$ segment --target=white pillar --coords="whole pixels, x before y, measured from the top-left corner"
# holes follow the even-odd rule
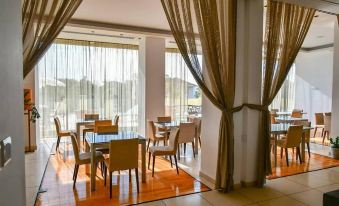
[[[1,140],[11,135],[12,140],[11,153],[11,160],[0,172],[0,205],[25,205],[25,171],[24,150],[23,127],[23,86],[22,47],[22,32],[21,9],[21,0],[12,0],[10,1],[1,1],[0,12],[0,40],[1,44],[0,61],[0,140]]]
[[[155,121],[156,117],[160,116],[165,115],[165,39],[156,37],[146,37],[141,40],[139,48],[139,102],[138,106],[139,118],[139,133],[145,136],[147,124],[146,124],[147,120],[151,120]]]
[[[236,73],[236,86],[235,107],[244,103],[260,104],[261,88],[262,55],[263,17],[263,0],[238,0],[237,30]],[[256,180],[258,156],[258,146],[259,142],[258,133],[259,112],[245,108],[241,111],[234,114],[234,125],[235,151],[234,158],[235,162],[234,169],[234,183],[239,186],[240,183],[251,184]],[[215,179],[215,173],[216,175],[218,140],[219,124],[221,113],[217,108],[213,106],[205,96],[203,96],[202,116],[203,114],[202,131],[201,165],[200,174],[204,177]],[[207,78],[206,71],[204,71],[205,78]]]
[[[339,37],[339,30],[337,22],[335,22],[334,31],[334,41],[333,56],[334,54],[333,63],[333,69],[332,98],[332,116],[331,137],[334,137],[339,136],[339,127],[335,126],[339,124],[339,92],[335,89],[339,87]]]

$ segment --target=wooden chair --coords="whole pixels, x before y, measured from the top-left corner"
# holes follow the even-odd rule
[[[277,146],[281,147],[281,150],[285,149],[285,153],[287,166],[289,166],[288,157],[288,148],[296,148],[297,150],[297,156],[299,156],[300,162],[301,163],[300,147],[303,129],[303,126],[301,125],[293,125],[288,128],[288,131],[285,139],[281,139],[277,141]],[[283,153],[281,151],[281,158]]]
[[[192,122],[195,124],[196,128],[196,135],[197,135],[200,146],[201,148],[201,128],[202,120],[199,118],[195,117]]]
[[[110,181],[110,198],[112,198],[112,175],[114,171],[127,170],[129,170],[129,179],[131,182],[131,169],[135,169],[135,173],[137,186],[137,191],[139,194],[139,189],[138,166],[138,149],[139,141],[136,137],[135,139],[117,140],[113,140],[110,142],[109,153],[109,158],[105,160],[105,168],[104,183],[106,187],[106,183],[107,175],[106,169],[107,167],[109,174],[110,178],[109,183]]]
[[[94,120],[94,121],[99,120],[99,114],[85,114],[84,117],[85,121]],[[92,125],[86,125],[84,129],[83,130],[83,142],[85,141],[85,137],[86,133],[91,132],[95,131],[94,130],[94,125],[90,124]]]
[[[101,126],[112,126],[112,120],[96,120],[94,124],[94,133],[97,133],[98,127]]]
[[[171,116],[159,116],[161,117],[157,117],[157,121],[161,123],[165,123],[173,121],[172,120]],[[158,132],[161,133],[163,132],[167,134],[165,135],[168,135],[170,131],[170,128],[158,128]]]
[[[64,137],[70,137],[72,133],[75,133],[75,131],[69,130],[63,130],[61,129],[61,125],[60,121],[58,117],[54,117],[54,121],[56,129],[57,136],[56,151],[58,150],[61,138]]]
[[[315,124],[314,128],[315,128],[313,137],[315,137],[316,133],[317,133],[317,129],[320,128],[322,130],[322,134],[321,137],[325,136],[324,135],[324,114],[322,113],[315,113]]]
[[[294,109],[292,112],[291,117],[296,118],[302,118],[302,112],[303,110],[298,109]]]
[[[159,144],[159,141],[163,141],[165,146],[166,144],[166,139],[167,141],[166,134],[160,134],[156,132],[156,128],[153,121],[148,121],[147,134],[148,138],[147,149],[148,151],[150,144],[150,142],[153,141],[153,146],[156,146],[154,145]]]
[[[196,132],[196,125],[193,123],[181,123],[179,127],[180,132],[179,135],[178,144],[184,144],[184,153],[186,153],[186,143],[192,143],[193,155],[193,156],[195,159],[194,143]],[[178,151],[178,157],[180,161],[180,147]]]
[[[330,138],[331,128],[331,114],[329,113],[325,113],[324,120],[324,134],[322,143],[324,144],[324,141],[327,136],[327,140],[328,139]]]
[[[108,126],[98,126],[96,130],[97,133],[100,134],[108,134],[117,133],[118,131],[118,126],[116,125],[112,125]]]
[[[306,145],[308,150],[308,155],[310,159],[310,139],[311,133],[310,135],[310,130],[308,130],[304,132],[305,142]],[[311,122],[307,121],[296,121],[295,120],[294,125],[302,125],[304,127],[311,127]]]
[[[169,140],[169,145],[167,146],[153,146],[149,148],[149,152],[148,169],[150,169],[150,165],[151,155],[153,158],[152,177],[154,177],[155,160],[156,156],[169,156],[170,158],[171,167],[173,167],[172,160],[172,156],[174,156],[177,173],[178,175],[179,173],[176,155],[178,147],[179,129],[177,128],[172,128],[170,133]]]
[[[73,176],[73,186],[74,188],[76,183],[79,167],[80,165],[89,164],[91,164],[91,153],[89,152],[80,153],[79,146],[78,148],[78,143],[76,137],[74,133],[71,133],[71,137],[73,149],[75,160],[75,164]],[[96,150],[95,160],[96,164],[100,162],[101,163],[105,162],[104,161],[104,158],[101,152],[97,151]],[[101,170],[103,177],[104,175],[104,164],[101,164]]]
[[[270,114],[271,124],[277,124],[277,122],[275,118],[276,118],[276,115],[274,114]]]

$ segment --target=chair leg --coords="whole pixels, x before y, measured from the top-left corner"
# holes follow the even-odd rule
[[[110,185],[110,200],[112,197],[112,172],[110,172],[110,181],[109,179]]]
[[[194,140],[192,143],[193,156],[195,159],[195,149]]]
[[[73,178],[72,177],[73,181],[75,177],[75,173],[77,165],[76,164],[74,165]]]
[[[131,169],[129,169],[129,182],[131,182]]]
[[[105,165],[104,172],[104,185],[106,188],[107,174],[107,168]]]
[[[177,161],[176,155],[174,155],[175,162],[177,173],[178,175],[179,173]]]
[[[172,157],[170,154],[169,159],[170,157],[171,168],[173,168]]]
[[[178,156],[179,161],[180,159],[180,148],[181,144],[178,144],[178,149],[177,151],[178,155],[177,153]]]
[[[280,155],[282,159],[283,156],[283,151],[284,151],[282,147],[281,148]]]
[[[201,149],[201,139],[199,135],[198,139],[200,147]]]
[[[166,145],[166,140],[163,140],[163,143],[165,147]]]
[[[305,144],[307,145],[308,153],[309,159],[310,157],[310,143],[308,142]]]
[[[301,148],[297,147],[297,153],[299,157],[300,165],[302,163],[301,156],[300,149]]]
[[[151,140],[149,139],[148,138],[147,149],[148,152],[149,148]]]
[[[57,139],[56,148],[56,152],[58,150],[60,142],[60,136],[58,136]]]
[[[155,156],[153,155],[152,154],[153,158],[153,162],[152,173],[152,177],[154,177],[154,173],[155,161]]]
[[[317,131],[317,127],[315,127],[314,135],[313,138],[315,138]]]
[[[79,168],[79,165],[76,165],[75,168],[75,172],[74,170],[75,174],[74,176],[73,189],[75,186],[76,182]]]
[[[321,136],[324,137],[324,128],[322,128],[322,132]]]
[[[186,154],[186,143],[184,143],[184,154]]]
[[[325,136],[326,135],[321,136],[323,137],[322,144],[324,144]]]
[[[288,148],[285,148],[285,153],[287,166],[289,166],[288,155]]]
[[[137,193],[139,193],[139,181],[138,168],[135,168],[136,184],[137,184]]]
[[[151,157],[151,153],[149,151],[148,160],[148,168],[150,171],[150,165]]]

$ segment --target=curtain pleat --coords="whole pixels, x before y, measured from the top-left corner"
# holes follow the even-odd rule
[[[268,108],[279,91],[287,76],[303,43],[312,21],[315,13],[314,9],[305,8],[300,6],[271,0],[267,1],[266,25],[265,32],[264,53],[265,59],[264,59],[263,82],[262,105],[263,111],[261,111],[260,142],[258,172],[258,184],[262,186],[265,182],[265,176],[271,173],[270,146],[270,118]]]
[[[218,108],[222,111],[222,116],[220,122],[216,183],[216,188],[221,191],[228,192],[233,189],[234,155],[234,141],[233,108],[235,92],[235,55],[236,33],[236,0],[198,0],[194,1],[188,0],[161,0],[162,4],[172,32],[182,56],[197,83],[207,98]],[[197,37],[194,31],[195,22],[197,25],[207,72],[211,85],[211,91],[208,87],[203,77],[201,66],[198,59]],[[192,19],[193,15],[195,15],[196,22]]]
[[[23,74],[25,78],[30,71],[31,71],[48,49],[51,45],[54,40],[80,5],[83,0],[24,0],[22,11],[23,47]]]

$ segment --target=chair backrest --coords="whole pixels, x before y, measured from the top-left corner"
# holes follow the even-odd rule
[[[160,122],[171,122],[172,121],[171,116],[160,116],[162,117],[157,117],[157,121]]]
[[[303,129],[303,125],[293,125],[289,127],[288,130],[286,138],[286,146],[290,148],[291,147],[299,147],[299,146],[301,142]]]
[[[318,125],[324,125],[324,114],[322,113],[315,113],[315,124]]]
[[[114,125],[119,125],[119,115],[115,115],[114,121]]]
[[[331,116],[327,115],[325,115],[324,118],[324,130],[328,132],[331,132]]]
[[[304,127],[311,127],[311,122],[304,120],[306,121],[296,121],[295,120],[294,125],[302,125]],[[306,130],[305,132],[304,130],[305,142],[310,142],[310,130]]]
[[[75,134],[73,133],[71,133],[71,138],[73,150],[75,159],[75,161],[77,164],[80,160],[79,155],[79,151],[78,142]]]
[[[56,129],[56,130],[58,137],[61,131],[61,126],[60,121],[58,117],[54,117],[54,121]]]
[[[270,114],[271,124],[277,124],[277,122],[275,118],[277,116],[274,114]]]
[[[279,112],[279,109],[271,109],[271,111],[270,109],[271,113],[275,113]]]
[[[178,143],[180,143],[193,142],[196,134],[196,125],[193,123],[181,123],[179,127],[179,138]]]
[[[109,171],[113,171],[130,169],[139,167],[138,166],[138,146],[139,140],[136,138],[132,139],[118,140],[113,140],[110,142],[109,153]]]
[[[147,120],[147,135],[149,139],[153,140],[155,139],[156,129],[154,123],[154,122],[149,120],[148,122]]]
[[[333,114],[330,112],[326,113],[323,114],[326,116],[331,116]]]
[[[85,113],[84,118],[86,121],[91,120],[99,120],[99,114],[86,114]]]
[[[302,118],[302,110],[298,109],[294,109],[292,112],[291,117],[298,118]]]
[[[118,125],[110,125],[108,126],[97,126],[96,131],[96,133],[101,134],[106,134],[117,133],[118,131]]]
[[[194,118],[193,121],[194,125],[195,123],[197,135],[199,138],[201,134],[201,128],[202,120],[199,118]]]
[[[112,120],[96,120],[94,124],[94,133],[97,133],[97,130],[98,126],[111,126],[112,124]]]
[[[172,127],[169,137],[169,147],[171,147],[173,152],[176,152],[178,147],[179,132],[179,128],[175,127],[173,129]]]

